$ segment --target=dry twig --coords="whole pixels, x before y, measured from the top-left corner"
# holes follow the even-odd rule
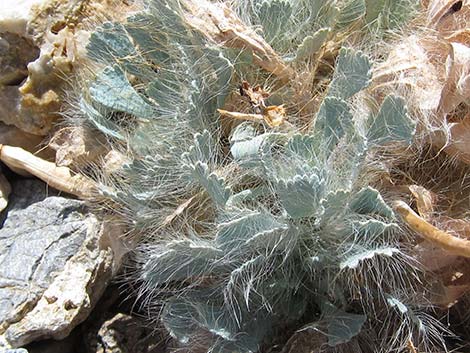
[[[7,146],[0,144],[0,160],[9,167],[24,170],[39,178],[55,189],[69,193],[84,199],[88,198],[96,194],[96,185],[90,180],[82,175],[78,174],[73,175],[73,173],[68,167],[57,167],[54,163],[46,161],[18,147]]]
[[[422,218],[411,209],[407,204],[402,201],[394,201],[394,208],[401,216],[406,224],[412,229],[422,236],[422,237],[436,245],[456,255],[462,256],[470,258],[470,241],[453,236],[435,227]]]

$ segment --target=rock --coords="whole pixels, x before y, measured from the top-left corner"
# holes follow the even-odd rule
[[[142,333],[142,324],[131,316],[119,313],[111,319],[105,322],[98,332],[102,347],[96,351],[98,352],[121,353],[131,352],[141,339]]]
[[[93,28],[97,22],[101,22],[105,20],[120,20],[122,23],[130,11],[134,11],[141,7],[141,1],[127,0],[42,0],[35,6],[31,6],[31,11],[28,23],[28,34],[32,36],[36,41],[40,41],[46,34],[51,33],[56,34],[61,30],[67,27],[80,29],[87,28]]]
[[[0,85],[6,85],[8,86],[20,84],[28,75],[27,64],[30,62],[35,60],[39,55],[39,51],[32,41],[17,34],[7,32],[0,35]]]
[[[0,111],[0,120],[9,125],[13,125],[28,133],[42,136],[47,134],[51,129],[54,123],[60,116],[57,112],[59,111],[62,103],[60,92],[64,77],[72,73],[74,61],[86,44],[87,40],[80,40],[83,32],[72,33],[66,28],[57,34],[50,34],[40,46],[39,57],[27,65],[27,71],[26,80],[18,85],[3,86],[0,90],[0,100],[2,104]],[[26,58],[19,57],[15,59],[21,62]]]
[[[1,349],[0,347],[0,353],[28,353],[28,351],[27,350],[23,348],[15,349]]]
[[[59,166],[72,166],[76,168],[85,167],[91,163],[97,163],[97,160],[104,157],[108,151],[104,137],[90,129],[87,129],[82,126],[63,128],[56,132],[50,140],[49,145],[52,149],[56,150],[56,164]]]
[[[35,342],[32,343],[24,347],[29,353],[84,353],[79,349],[81,342],[82,338],[75,329],[69,336],[62,340],[57,340],[51,339]]]
[[[85,320],[120,265],[115,259],[114,252],[122,256],[123,249],[118,249],[120,243],[109,239],[119,236],[119,232],[110,234],[109,225],[98,220],[85,206],[84,202],[56,196],[56,192],[47,189],[46,184],[33,180],[22,180],[14,183],[5,221],[0,231],[0,335],[0,340],[5,346],[20,347],[32,341],[49,338],[61,339],[67,336],[75,326]]]
[[[143,320],[127,314],[122,313],[118,313],[107,320],[103,322],[97,333],[93,332],[89,333],[85,338],[85,342],[87,342],[86,353],[131,353],[135,352],[146,353],[166,353],[165,340],[164,336],[145,326]]]
[[[27,23],[30,18],[30,13],[33,6],[41,3],[47,0],[3,0],[0,4],[0,32],[8,32],[23,35],[26,33],[26,29]]]
[[[45,160],[50,161],[55,161],[55,152],[51,148],[44,146],[43,137],[27,133],[14,126],[3,124],[5,123],[0,122],[0,144],[7,145],[15,147],[20,147],[25,150]],[[2,109],[0,105],[0,111]]]

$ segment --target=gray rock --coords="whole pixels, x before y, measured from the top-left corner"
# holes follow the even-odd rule
[[[83,202],[58,196],[39,181],[25,180],[14,183],[5,220],[0,232],[0,335],[0,344],[12,347],[19,347],[36,340],[48,338],[61,339],[67,336],[73,328],[86,318],[106,287],[118,267],[114,254],[122,255],[122,249],[117,249],[119,242],[110,240],[109,227],[88,211]]]
[[[97,332],[89,331],[85,337],[86,347],[86,352],[93,353],[167,353],[167,340],[163,334],[146,326],[143,320],[137,317],[122,313],[118,313],[102,323]]]
[[[19,83],[28,76],[27,64],[36,59],[39,55],[39,49],[33,44],[31,40],[25,38],[17,34],[7,32],[5,33],[0,33],[0,85],[14,85]]]
[[[79,247],[85,236],[80,228],[80,219],[84,216],[79,213],[72,214],[70,218],[64,217],[66,232],[61,232],[60,216],[53,213],[58,213],[68,200],[56,197],[51,197],[46,200],[46,189],[44,184],[33,180],[25,180],[14,185],[10,206],[6,211],[7,217],[0,232],[0,315],[1,321],[0,330],[17,320],[25,310],[36,302],[53,279],[47,276],[62,266]],[[49,253],[57,253],[57,248],[63,245],[70,245],[74,250],[61,255],[56,263],[49,265],[51,261]],[[78,201],[71,200],[74,206],[83,207]]]

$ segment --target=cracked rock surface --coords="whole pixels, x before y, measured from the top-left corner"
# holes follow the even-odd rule
[[[9,204],[3,215],[3,225],[0,231],[0,347],[20,347],[32,341],[47,338],[60,339],[66,337],[75,326],[85,320],[109,282],[117,266],[114,260],[117,244],[109,241],[107,227],[88,211],[83,202],[58,196],[43,183],[35,180],[20,180],[13,183]]]

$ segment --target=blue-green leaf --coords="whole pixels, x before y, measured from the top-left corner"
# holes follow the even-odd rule
[[[87,48],[88,56],[97,61],[105,64],[114,63],[126,71],[136,76],[143,77],[148,73],[148,69],[142,57],[139,56],[124,27],[118,23],[107,22],[91,34]]]
[[[331,82],[328,95],[344,99],[347,99],[368,86],[370,81],[371,75],[370,71],[371,67],[368,57],[361,52],[350,49],[341,49],[337,60],[332,82]]]
[[[405,305],[399,300],[398,299],[391,296],[387,296],[387,304],[391,307],[396,309],[402,314],[406,314],[408,311],[408,309],[406,305]]]
[[[350,198],[350,192],[346,190],[336,190],[328,193],[325,199],[321,200],[321,204],[324,210],[322,217],[322,222],[328,222],[333,220],[338,217],[342,216],[346,210],[349,198]]]
[[[233,320],[226,314],[222,308],[208,302],[192,300],[187,300],[176,298],[170,298],[166,303],[163,309],[162,316],[162,321],[169,333],[183,344],[190,343],[191,336],[201,328],[209,332],[217,338],[227,341],[235,341],[238,330]]]
[[[361,214],[369,214],[371,215],[376,214],[384,217],[390,219],[394,218],[394,214],[392,210],[385,202],[380,194],[377,190],[370,187],[367,187],[362,189],[355,195],[350,204],[350,208],[355,212]]]
[[[276,191],[284,208],[289,216],[294,219],[311,216],[320,211],[320,201],[322,197],[324,188],[324,183],[315,173],[310,175],[297,175],[291,180],[279,180],[276,186]]]
[[[89,91],[90,97],[94,103],[105,109],[109,109],[111,111],[129,113],[139,118],[146,119],[151,118],[155,112],[153,108],[136,92],[127,79],[123,71],[116,67],[108,66],[99,74],[90,86]]]
[[[189,166],[192,173],[193,178],[198,181],[201,186],[205,189],[217,206],[224,207],[226,203],[231,195],[231,191],[229,187],[225,186],[225,180],[214,173],[209,171],[209,167],[204,163],[198,161],[194,164]]]
[[[261,162],[263,149],[269,147],[270,143],[274,142],[278,139],[283,137],[285,135],[278,133],[273,133],[269,132],[257,135],[256,129],[252,124],[246,123],[236,127],[230,140],[231,144],[230,150],[233,157],[236,161],[247,167],[255,167]]]
[[[426,326],[422,319],[413,311],[411,307],[408,306],[404,303],[398,299],[390,295],[386,295],[387,304],[391,307],[398,311],[402,316],[410,320],[421,333],[425,332]]]
[[[109,63],[118,60],[135,56],[136,54],[135,48],[123,26],[118,23],[107,22],[91,34],[89,42],[87,46],[88,54],[91,58],[104,63]]]
[[[399,228],[396,223],[389,223],[383,222],[379,220],[373,219],[369,219],[365,221],[353,221],[352,224],[354,228],[356,234],[360,236],[356,241],[361,241],[369,244],[376,241],[380,238],[386,238],[393,232],[397,231]]]
[[[86,116],[87,119],[102,133],[106,135],[120,140],[124,140],[125,136],[121,132],[121,128],[117,124],[113,122],[109,119],[104,116],[98,111],[90,104],[88,103],[82,98],[80,101],[80,107],[82,111]]]
[[[369,126],[367,137],[372,144],[381,145],[393,142],[400,142],[410,146],[413,139],[416,127],[416,122],[411,119],[408,115],[404,99],[400,97],[392,96],[387,96],[384,101],[377,116],[375,118],[371,117],[368,122]]]
[[[215,47],[206,47],[206,58],[210,63],[212,67],[213,73],[216,77],[215,79],[214,86],[217,87],[216,108],[223,108],[225,100],[230,90],[230,84],[234,70],[234,66],[230,60],[225,56],[219,48]]]
[[[377,20],[386,7],[387,0],[365,0],[366,8],[366,16],[365,18],[367,23],[371,23]]]
[[[259,212],[253,211],[251,212],[245,212],[232,217],[226,221],[219,224],[216,240],[217,244],[224,249],[232,250],[236,250],[238,246],[247,242],[251,239],[265,233],[273,234],[275,232],[287,230],[288,226],[280,222],[267,212]]]
[[[336,146],[338,142],[346,133],[352,129],[353,125],[353,118],[348,106],[342,99],[331,97],[326,97],[323,102],[317,115],[315,121],[314,130],[314,134],[319,133],[323,140],[323,141],[327,146],[326,151],[330,152]]]
[[[212,271],[217,261],[221,259],[223,255],[222,251],[207,243],[201,242],[195,242],[186,240],[172,242],[164,246],[155,246],[152,253],[148,258],[142,270],[144,280],[150,285],[156,286],[165,284],[171,281],[181,281],[190,278],[196,278]]]
[[[262,186],[255,187],[251,189],[246,189],[232,195],[227,202],[227,207],[241,207],[244,202],[249,201],[255,200],[256,198],[265,196],[271,194],[271,190],[265,185],[260,185]]]
[[[311,135],[296,134],[290,137],[286,145],[285,149],[289,156],[300,160],[307,161],[314,161],[317,157],[319,146],[319,141],[315,137]]]
[[[231,139],[230,138],[231,146],[230,151],[235,160],[240,160],[250,158],[257,156],[259,151],[260,147],[264,140],[264,135],[257,136],[255,127],[252,124],[244,123],[237,126],[234,130]]]
[[[211,149],[214,144],[213,138],[208,130],[205,130],[201,133],[196,133],[194,136],[194,145],[190,147],[188,152],[185,155],[185,156],[190,164],[196,164],[198,161],[206,164],[210,163],[213,156],[214,151]]]
[[[368,250],[363,251],[347,257],[345,260],[341,261],[340,265],[340,269],[346,269],[344,268],[354,269],[358,267],[360,263],[366,260],[371,259],[376,256],[382,256],[391,257],[395,254],[400,253],[400,250],[394,247],[386,247],[384,248],[380,248]]]
[[[367,319],[368,318],[364,315],[349,313],[337,308],[328,301],[322,303],[321,310],[324,317],[327,322],[328,338],[328,345],[331,347],[336,347],[337,345],[349,342],[352,338],[358,335]]]
[[[244,299],[246,308],[249,308],[250,304],[250,296],[252,291],[257,289],[253,285],[256,277],[259,277],[259,275],[266,263],[266,258],[263,254],[250,259],[249,259],[236,268],[230,273],[228,282],[224,289],[224,295],[227,301],[232,304],[236,299],[237,294],[241,293]]]
[[[367,319],[366,315],[353,314],[338,310],[334,315],[330,316],[329,320],[328,329],[328,345],[331,347],[336,347],[337,345],[349,342],[352,338],[358,335]]]
[[[156,64],[161,64],[167,61],[170,57],[167,52],[169,48],[165,47],[166,42],[166,38],[162,38],[162,33],[155,31],[149,31],[149,27],[154,26],[158,26],[158,22],[152,15],[139,13],[127,18],[126,29],[129,34],[138,46],[141,53],[148,59],[152,60]]]
[[[289,24],[290,17],[292,13],[292,8],[288,0],[263,0],[258,10],[258,15],[262,26],[263,26],[264,37],[271,45],[279,35],[285,36],[285,27]]]
[[[308,58],[314,54],[318,52],[325,42],[330,32],[330,28],[322,28],[313,34],[313,35],[305,37],[302,42],[297,49],[296,55],[294,60],[298,62]]]
[[[336,24],[337,28],[343,28],[357,21],[366,15],[366,5],[364,0],[349,0],[340,10],[339,16]]]

